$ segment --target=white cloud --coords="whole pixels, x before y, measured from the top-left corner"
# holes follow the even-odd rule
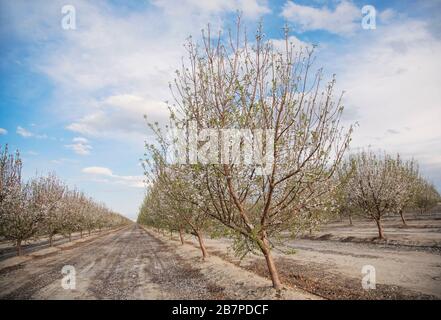
[[[171,1],[169,0],[156,0],[152,3],[163,9],[168,13],[174,15],[186,15],[195,13],[205,15],[218,15],[224,13],[239,11],[243,14],[245,18],[256,19],[263,15],[272,12],[268,5],[268,1],[264,0],[212,0],[208,1],[192,0]]]
[[[375,32],[365,32],[347,46],[335,50],[332,56],[328,56],[323,60],[332,61],[332,68],[336,72],[339,87],[346,91],[344,103],[350,115],[350,121],[358,121],[359,125],[354,132],[352,147],[356,148],[370,146],[374,149],[384,149],[390,152],[399,152],[406,157],[413,157],[420,162],[422,171],[431,178],[436,178],[441,186],[441,160],[439,155],[441,148],[441,128],[440,124],[441,114],[441,92],[438,87],[441,82],[441,40],[430,33],[428,24],[420,20],[405,19],[401,16],[399,20],[393,20],[388,24],[380,25]]]
[[[82,172],[87,174],[92,175],[93,181],[98,182],[109,183],[120,184],[131,187],[140,188],[145,188],[144,180],[144,176],[129,176],[115,175],[109,168],[96,166],[94,167],[87,167],[82,169]]]
[[[91,150],[93,149],[89,142],[86,138],[80,137],[76,137],[72,139],[72,142],[74,143],[65,145],[65,147],[70,149],[74,151],[76,154],[83,155],[89,155]]]
[[[33,135],[34,134],[20,126],[18,126],[16,130],[16,133],[23,137],[28,138],[28,137],[32,137]]]
[[[61,159],[54,159],[50,161],[52,163],[57,165],[68,164],[66,163],[71,164],[78,163],[78,161],[73,159],[63,158],[59,158]]]
[[[88,144],[89,143],[88,139],[87,139],[83,137],[76,137],[72,139],[73,142],[78,143]]]
[[[356,6],[350,1],[342,1],[337,4],[334,10],[332,10],[326,6],[319,8],[298,4],[293,1],[287,1],[284,5],[281,15],[296,26],[295,27],[300,29],[295,31],[325,30],[331,33],[343,35],[353,34],[360,27],[361,9]]]
[[[111,176],[113,175],[112,171],[110,169],[103,167],[87,167],[81,170],[83,171],[81,172],[85,173],[98,175]]]
[[[35,138],[42,139],[46,139],[49,137],[45,134],[37,134],[30,131],[20,126],[18,126],[16,130],[16,133],[21,136],[25,138],[33,137]]]
[[[114,139],[118,138],[133,141],[145,139],[147,128],[142,115],[147,114],[154,122],[159,118],[164,119],[163,115],[166,110],[164,101],[172,100],[168,85],[173,79],[175,69],[180,66],[185,51],[182,45],[188,36],[192,35],[199,38],[202,29],[210,22],[212,29],[216,30],[223,27],[223,18],[240,10],[246,19],[256,19],[261,15],[270,12],[268,1],[260,0],[226,0],[204,1],[195,0],[177,1],[153,1],[147,10],[141,9],[135,12],[121,12],[114,10],[104,1],[93,2],[80,0],[72,0],[71,4],[75,6],[79,22],[75,31],[64,31],[60,29],[60,9],[65,3],[61,0],[56,0],[49,2],[19,2],[13,5],[6,4],[4,9],[11,21],[8,27],[10,31],[18,33],[17,37],[36,43],[45,42],[45,50],[37,50],[28,63],[34,70],[47,76],[57,89],[51,106],[56,114],[67,123],[68,129],[86,136],[97,136]],[[129,100],[128,96],[137,96],[140,100]],[[115,97],[124,97],[123,101],[111,100]],[[25,11],[27,19],[22,19]]]
[[[0,128],[0,135],[5,135],[9,132],[5,129],[3,128]]]
[[[294,36],[289,36],[288,39],[289,43],[296,47],[294,48],[297,50],[303,49],[312,47],[310,46],[312,45],[301,40]],[[285,39],[270,39],[270,41],[275,49],[279,51],[280,52],[284,52],[285,50]]]
[[[143,115],[148,115],[148,121],[152,121],[165,122],[168,115],[168,110],[165,102],[149,100],[137,95],[129,94],[124,94],[120,95],[113,95],[108,97],[104,100],[99,102],[94,111],[79,119],[67,126],[69,130],[90,136],[111,137],[121,137],[134,136],[142,141],[140,135],[144,136],[147,131],[147,125]]]
[[[391,21],[396,15],[397,13],[392,9],[388,8],[380,12],[378,16],[380,20],[384,23],[387,23]]]

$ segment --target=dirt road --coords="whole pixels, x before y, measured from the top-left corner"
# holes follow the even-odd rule
[[[0,271],[0,299],[280,299],[317,299],[317,297],[303,291],[287,288],[281,294],[272,289],[270,280],[239,268],[216,257],[201,262],[200,251],[192,246],[179,246],[166,240],[154,237],[137,225],[133,226],[108,234],[75,248],[63,251],[46,257],[34,259],[16,267]],[[76,288],[72,290],[62,288],[62,268],[67,265],[74,266],[76,274]]]
[[[0,299],[70,299],[74,298],[87,299],[159,299],[214,298],[217,289],[196,270],[186,263],[163,243],[152,237],[136,226],[105,236],[83,246],[46,258],[33,260],[14,270],[0,272]],[[76,290],[64,290],[61,285],[62,274],[61,270],[64,265],[71,265],[75,267],[76,273]]]

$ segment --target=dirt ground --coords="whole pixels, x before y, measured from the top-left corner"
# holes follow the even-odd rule
[[[389,240],[382,242],[372,241],[375,234],[375,226],[369,221],[354,221],[354,226],[349,226],[347,221],[333,223],[326,226],[320,231],[296,240],[290,240],[275,249],[275,257],[281,276],[286,283],[327,299],[441,299],[441,220],[438,215],[408,220],[408,227],[403,228],[397,219],[386,219],[385,230]],[[230,251],[231,242],[226,239],[207,239],[207,245],[210,252],[240,266],[263,276],[268,276],[264,258],[259,255],[251,255],[240,261]],[[365,264],[375,267],[377,289],[367,291],[362,288],[362,268]],[[191,244],[198,245],[194,239],[187,238]]]
[[[192,246],[179,247],[174,243],[153,236],[136,225],[101,237],[84,245],[46,257],[32,260],[18,266],[0,272],[0,299],[7,299],[281,299],[319,299],[319,297],[300,290],[286,289],[280,294],[271,288],[269,280],[238,267],[217,257],[212,257],[205,262],[201,261],[198,250]],[[76,271],[76,290],[66,290],[61,287],[61,268],[66,265],[74,266]]]
[[[388,244],[396,244],[402,246],[410,246],[412,250],[420,248],[439,250],[441,249],[441,213],[435,213],[424,215],[406,213],[406,218],[407,226],[404,226],[400,218],[396,216],[386,217],[383,222],[384,231]],[[311,235],[307,234],[303,238],[310,239],[314,239],[333,240],[351,242],[363,242],[370,241],[379,235],[375,224],[372,220],[364,219],[357,219],[353,221],[353,226],[349,225],[349,220],[331,222],[325,225]]]
[[[62,250],[58,253],[47,257],[33,259],[18,266],[0,271],[0,299],[441,299],[441,273],[440,220],[438,214],[422,218],[408,218],[409,227],[403,228],[397,219],[385,220],[385,231],[389,240],[382,242],[372,240],[375,235],[375,228],[370,221],[360,220],[354,222],[355,226],[349,226],[347,221],[331,223],[314,233],[275,247],[274,256],[285,288],[280,294],[272,289],[264,259],[261,255],[250,255],[241,261],[228,250],[232,242],[226,239],[205,239],[210,257],[203,262],[194,236],[186,235],[186,244],[181,246],[176,233],[173,239],[150,230],[148,232],[136,225],[101,237],[72,249]],[[73,265],[77,273],[76,290],[66,290],[61,287],[61,270],[64,265]],[[376,288],[369,290],[362,289],[362,268],[366,265],[374,266],[376,274]]]

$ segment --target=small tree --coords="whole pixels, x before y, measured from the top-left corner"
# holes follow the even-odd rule
[[[183,222],[187,229],[191,230],[191,233],[197,238],[203,259],[205,259],[208,255],[204,239],[204,233],[209,225],[209,217],[198,201],[198,195],[197,190],[194,189],[189,176],[187,179],[182,179],[182,176],[169,181],[169,189],[176,190],[169,193],[169,197],[170,205],[172,209],[171,211],[174,215],[175,221],[177,221],[177,227],[180,227],[180,235],[182,235],[182,225],[179,224]]]
[[[441,201],[441,197],[433,184],[424,179],[425,178],[420,177],[416,183],[416,189],[414,203],[415,207],[419,210],[421,214],[426,212],[437,205]]]
[[[84,209],[81,216],[82,225],[85,230],[87,230],[89,237],[91,233],[94,229],[96,224],[95,211],[95,205],[92,199],[88,199],[88,200]]]
[[[7,204],[10,199],[19,194],[22,184],[21,178],[22,162],[18,151],[14,154],[9,154],[8,145],[3,148],[0,144],[0,205],[1,213],[6,213]]]
[[[39,231],[40,234],[49,236],[49,245],[53,247],[53,237],[57,234],[61,233],[63,225],[63,213],[64,207],[63,198],[67,190],[65,184],[58,179],[55,174],[52,173],[46,176],[35,178],[31,184],[34,189],[34,193],[36,209],[41,213],[42,217],[41,228]]]
[[[10,231],[9,229],[12,217],[11,212],[15,211],[18,206],[19,208],[22,195],[22,185],[21,176],[22,164],[18,150],[15,154],[9,154],[7,145],[3,148],[0,144],[0,223],[0,235],[6,237]]]
[[[349,190],[351,190],[352,198],[354,202],[364,215],[374,220],[377,226],[379,239],[385,239],[382,223],[382,218],[388,213],[395,212],[403,207],[403,201],[397,201],[397,196],[400,195],[404,187],[401,183],[402,173],[402,163],[399,156],[395,158],[386,154],[377,154],[371,151],[364,151],[350,157],[351,166],[355,167],[349,183]]]
[[[37,232],[42,217],[39,210],[34,210],[36,206],[32,183],[22,185],[21,176],[22,164],[18,150],[15,155],[9,154],[7,145],[3,150],[0,145],[0,223],[1,233],[7,240],[11,240],[15,243],[18,255],[22,255],[22,245],[23,241],[31,239]]]
[[[341,165],[337,171],[336,179],[338,179],[338,186],[335,191],[334,196],[336,203],[336,209],[340,217],[347,217],[349,221],[349,225],[352,226],[353,222],[352,217],[359,211],[353,199],[353,195],[350,182],[354,169],[354,163],[349,161],[344,161]]]
[[[145,173],[147,179],[150,183],[149,193],[146,197],[146,207],[153,208],[154,213],[149,213],[159,217],[155,220],[170,230],[178,230],[182,244],[184,244],[183,235],[183,230],[188,229],[195,235],[198,240],[203,259],[208,256],[204,239],[204,232],[209,225],[209,216],[199,202],[204,199],[200,197],[198,188],[194,185],[199,182],[192,175],[192,171],[183,166],[175,165],[168,166],[166,160],[167,150],[169,146],[164,140],[160,140],[161,145],[160,149],[152,145],[147,146],[149,156],[144,163]],[[160,132],[152,127],[156,132]]]
[[[396,161],[397,162],[396,173],[396,192],[394,210],[395,213],[400,215],[403,225],[407,227],[407,223],[404,214],[405,209],[412,207],[414,203],[417,190],[418,180],[419,176],[417,163],[413,160],[409,161],[403,161],[398,154]]]
[[[81,210],[81,198],[85,196],[78,190],[74,189],[75,190],[69,190],[65,195],[63,199],[63,206],[64,208],[62,216],[62,232],[64,236],[68,237],[69,241],[73,240],[72,239],[72,233],[73,233],[79,230],[80,218],[79,213]]]

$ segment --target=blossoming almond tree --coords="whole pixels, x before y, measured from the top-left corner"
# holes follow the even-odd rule
[[[21,175],[22,163],[18,152],[14,155],[8,154],[7,146],[3,151],[0,148],[1,160],[0,158],[1,174],[1,187],[0,218],[1,234],[8,240],[14,241],[18,255],[22,255],[22,243],[36,235],[40,228],[43,215],[39,205],[37,188],[35,188],[35,181],[30,181],[23,185],[21,179]]]
[[[397,161],[396,176],[396,190],[395,203],[393,211],[401,217],[402,222],[404,226],[408,226],[404,215],[404,211],[414,206],[415,197],[417,192],[419,175],[418,166],[415,160],[403,161],[398,154],[396,161]]]
[[[376,153],[369,150],[351,156],[349,161],[352,162],[354,169],[349,183],[352,201],[356,204],[362,213],[366,216],[374,220],[378,229],[378,239],[385,239],[382,223],[382,219],[386,214],[397,212],[403,208],[407,202],[406,194],[408,186],[407,181],[403,178],[404,172],[409,173],[405,170],[411,170],[411,165],[406,163],[407,168],[403,170],[403,163],[399,156],[393,157],[385,153]]]
[[[154,131],[158,134],[160,149],[152,145],[146,145],[148,152],[144,163],[145,174],[150,187],[145,199],[145,205],[143,208],[145,216],[140,221],[148,222],[148,216],[154,216],[154,224],[164,226],[170,230],[178,230],[182,244],[184,244],[183,235],[183,229],[188,230],[195,235],[198,241],[203,260],[208,256],[204,239],[204,233],[210,225],[209,216],[206,210],[202,209],[203,198],[201,198],[196,187],[198,181],[194,176],[194,172],[185,166],[175,165],[169,165],[166,158],[168,149],[170,146],[166,141],[160,138],[160,134],[158,128]]]
[[[64,183],[59,180],[53,173],[52,173],[47,176],[38,177],[33,179],[32,188],[34,188],[34,200],[36,210],[40,211],[42,216],[41,227],[39,231],[42,235],[48,235],[50,246],[53,246],[53,239],[56,234],[60,234],[62,232],[63,220],[63,213],[64,207],[63,198],[67,192],[67,188]]]
[[[336,185],[333,175],[350,141],[351,127],[344,129],[340,122],[343,109],[340,98],[334,99],[335,78],[323,87],[321,69],[311,77],[313,58],[313,49],[296,49],[290,41],[286,29],[283,50],[277,50],[270,41],[265,41],[260,27],[253,42],[249,42],[238,21],[235,35],[212,37],[210,30],[204,33],[200,46],[190,39],[187,45],[188,59],[177,74],[173,91],[176,102],[172,107],[172,119],[178,125],[185,125],[189,120],[196,123],[198,132],[208,128],[217,132],[220,138],[224,129],[262,130],[262,148],[254,148],[251,155],[243,138],[234,144],[240,151],[222,155],[224,161],[214,162],[201,161],[196,165],[187,165],[201,201],[197,202],[199,208],[231,230],[244,241],[257,247],[265,257],[274,288],[281,289],[281,283],[272,252],[272,243],[281,233],[303,225],[310,227],[315,219],[333,208],[331,194]],[[235,160],[250,157],[256,160],[262,159],[260,167],[245,161]],[[205,141],[190,141],[198,147]],[[209,145],[214,148],[218,142],[212,140]],[[262,173],[262,167],[269,168]],[[182,168],[182,165],[169,168]]]
[[[433,184],[424,179],[425,178],[420,177],[416,183],[416,192],[414,202],[414,206],[419,210],[421,214],[426,212],[434,207],[441,202],[441,197]]]
[[[354,167],[354,163],[349,161],[342,162],[337,171],[336,178],[338,182],[338,186],[335,191],[334,196],[336,203],[336,209],[341,218],[344,216],[349,219],[349,225],[353,226],[353,216],[357,214],[358,208],[353,200],[353,193],[351,189],[350,181],[353,173]]]

